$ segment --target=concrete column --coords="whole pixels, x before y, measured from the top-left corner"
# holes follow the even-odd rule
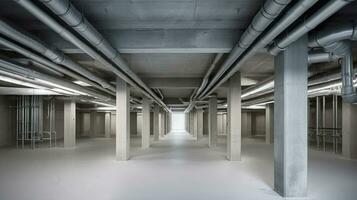
[[[119,78],[117,78],[116,85],[116,160],[122,161],[127,160],[129,159],[130,153],[130,105],[129,101],[130,99],[129,88],[126,82]]]
[[[111,136],[111,112],[106,112],[105,115],[105,136],[106,138],[110,138]]]
[[[153,129],[154,141],[159,141],[159,108],[160,110],[159,105],[155,104],[154,106],[153,119]]]
[[[137,135],[137,112],[130,112],[130,131],[131,135]]]
[[[97,121],[97,114],[95,110],[92,110],[90,113],[90,137],[96,137],[97,135],[97,127],[98,127],[96,123]]]
[[[197,112],[197,140],[198,140],[202,139],[203,135],[203,109],[198,109]]]
[[[166,115],[166,130],[165,134],[168,134],[170,132],[171,128],[171,113],[167,112]]]
[[[240,73],[237,73],[229,79],[229,87],[227,101],[227,118],[228,122],[227,139],[227,158],[232,161],[240,161],[241,159],[241,102],[241,78]]]
[[[274,104],[272,103],[266,105],[265,114],[265,140],[266,144],[271,144],[273,143],[274,135]]]
[[[274,181],[275,191],[284,197],[303,197],[307,195],[307,107],[307,71],[308,67],[307,56],[307,44],[308,40],[306,35],[289,46],[275,58],[275,90],[274,97],[275,101],[274,108],[274,157],[275,161],[274,170]]]
[[[249,110],[247,113],[247,122],[246,126],[247,134],[248,137],[252,137],[252,114]]]
[[[198,137],[198,117],[196,109],[194,112],[193,110],[193,124],[194,122],[193,129],[194,129],[193,133],[193,137],[197,139]]]
[[[342,153],[343,157],[350,159],[357,159],[357,132],[356,134],[357,126],[356,120],[357,116],[357,106],[353,104],[345,102],[343,102],[342,105]]]
[[[71,148],[75,147],[76,141],[76,104],[74,100],[65,100],[64,103],[64,148]]]
[[[193,137],[194,135],[194,115],[192,109],[189,114],[190,118],[190,123],[189,121],[190,125],[190,133]]]
[[[38,123],[39,129],[39,131],[42,135],[43,131],[43,119],[44,121],[43,116],[43,96],[39,96],[39,125]]]
[[[159,124],[160,128],[160,137],[164,137],[165,133],[165,111],[161,111],[160,114]]]
[[[212,95],[209,97],[208,116],[208,122],[209,140],[209,147],[213,147],[216,146],[217,134],[217,97],[216,95]]]
[[[189,127],[190,127],[189,123],[190,119],[189,121],[190,116],[189,113],[185,113],[185,128],[186,132],[190,133],[189,132]]]
[[[148,98],[143,98],[142,113],[142,148],[149,148],[150,146],[150,102]]]

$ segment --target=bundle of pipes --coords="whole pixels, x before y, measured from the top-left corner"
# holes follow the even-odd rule
[[[114,100],[106,95],[100,93],[89,88],[83,87],[66,80],[58,78],[23,67],[18,64],[2,58],[0,61],[0,74],[9,77],[31,83],[35,85],[42,86],[49,89],[58,89],[54,91],[61,92],[61,91],[68,94],[72,92],[73,93],[77,93],[80,95],[91,96],[113,104]]]
[[[308,48],[322,48],[330,54],[332,61],[336,59],[341,58],[341,72],[343,73],[338,72],[330,74],[327,76],[323,76],[309,81],[309,86],[314,85],[321,85],[326,83],[339,81],[341,78],[342,82],[342,96],[345,102],[357,102],[357,95],[353,86],[354,74],[352,50],[350,41],[357,40],[357,26],[351,23],[347,24],[340,24],[337,26],[333,26],[319,31],[314,34],[310,35],[309,40]],[[258,93],[264,89],[263,86],[267,84],[262,82],[242,92],[244,94],[250,94],[252,90],[254,93]],[[317,58],[320,56],[317,56],[311,59],[315,62],[313,63],[322,62],[326,62],[330,61],[329,59]],[[272,78],[268,81],[271,87],[269,89],[274,89],[274,82]],[[308,60],[311,60],[310,55]],[[274,48],[270,49],[273,51]]]
[[[68,70],[63,70],[62,67],[56,66],[53,70],[59,70],[70,76],[74,78],[79,78],[79,80],[85,83],[110,94],[115,96],[115,88],[104,80],[86,69],[77,63],[67,56],[61,51],[52,46],[49,46],[39,40],[39,39],[32,36],[28,33],[24,34],[24,31],[20,31],[11,26],[6,22],[2,19],[0,19],[0,33],[9,38],[39,53],[46,58],[57,64],[68,68],[69,69],[87,78],[82,78],[78,75],[72,75],[75,73],[68,73]],[[2,44],[13,50],[17,51],[17,45],[12,45],[10,41],[6,41],[6,38],[1,38]]]
[[[146,96],[153,99],[159,105],[163,107],[166,111],[171,112],[165,104],[135,73],[131,71],[126,62],[120,57],[119,52],[110,45],[104,38],[89,22],[82,13],[78,11],[72,3],[68,0],[43,0],[42,3],[48,7],[52,11],[79,34],[84,39],[88,41],[93,46],[91,46],[84,42],[70,31],[64,27],[30,0],[14,0],[19,4],[60,35],[65,39],[73,44],[85,52],[94,59],[101,63],[119,77],[129,84],[137,88]],[[96,51],[100,51],[104,56],[103,56]]]
[[[235,60],[230,62],[226,61],[225,63],[233,63],[229,65],[222,65],[218,73],[214,76],[205,89],[198,97],[200,99],[208,97],[208,95],[215,91],[219,86],[225,82],[240,69],[245,62],[254,55],[260,49],[264,48],[268,45],[295,21],[318,1],[316,0],[300,0],[295,3],[279,20],[256,41],[241,53],[235,56],[230,56],[231,60]],[[276,47],[284,48],[314,28],[340,9],[352,1],[353,0],[332,0],[327,3],[317,12],[316,12],[297,26],[283,39],[278,42],[275,42],[276,46],[271,52],[275,52]]]

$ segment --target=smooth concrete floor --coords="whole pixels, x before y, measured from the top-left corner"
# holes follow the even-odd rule
[[[273,180],[273,146],[264,144],[261,140],[243,139],[243,157],[241,162],[226,161],[224,139],[220,138],[220,144],[214,149],[208,149],[206,137],[197,143],[188,133],[171,133],[158,142],[153,142],[151,148],[144,150],[140,149],[140,138],[132,138],[131,161],[115,161],[114,153],[115,143],[114,138],[109,139],[101,138],[77,140],[77,147],[73,149],[53,148],[41,148],[34,150],[26,149],[0,148],[0,200],[49,200],[56,199],[67,200],[71,199],[102,200],[112,199],[129,200],[143,199],[148,200],[208,200],[213,199],[224,200],[237,199],[266,200],[283,199],[272,190]],[[313,151],[309,151],[308,192],[308,199],[335,200],[357,200],[357,162],[343,159],[339,156],[328,153]]]

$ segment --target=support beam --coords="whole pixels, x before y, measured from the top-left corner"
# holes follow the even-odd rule
[[[105,136],[106,138],[110,138],[111,136],[111,112],[106,112],[105,115]]]
[[[159,105],[155,104],[154,106],[153,115],[153,129],[154,141],[159,141],[159,108],[160,110]]]
[[[357,126],[356,120],[357,116],[357,106],[353,104],[345,102],[343,102],[342,105],[342,153],[343,157],[350,159],[357,159],[357,132],[356,134]]]
[[[142,107],[142,148],[149,148],[150,146],[150,102],[148,98],[143,98],[142,105],[143,109]]]
[[[265,143],[267,144],[271,144],[273,143],[274,135],[274,104],[272,103],[266,105],[265,114]]]
[[[76,102],[73,100],[65,100],[64,103],[64,148],[71,148],[75,147],[76,141]]]
[[[209,97],[208,114],[208,119],[209,141],[209,147],[212,148],[216,146],[217,134],[217,96],[214,94]]]
[[[227,108],[227,118],[228,122],[227,139],[227,156],[228,160],[233,161],[241,161],[241,81],[240,77],[241,77],[240,73],[237,73],[231,77],[229,81],[229,88],[227,100],[228,105]]]
[[[275,95],[274,130],[274,156],[275,160],[274,177],[274,181],[275,191],[284,197],[305,197],[307,194],[307,108],[307,75],[308,63],[307,44],[308,40],[306,35],[301,38],[287,47],[284,52],[275,57]]]
[[[198,129],[197,134],[197,140],[199,140],[203,138],[203,109],[197,109],[197,125]]]
[[[130,101],[129,87],[126,82],[121,79],[117,76],[116,87],[116,160],[120,161],[124,161],[129,159],[130,153],[130,107],[129,99]]]
[[[143,30],[139,31],[135,30],[113,30],[111,26],[110,29],[103,31],[106,33],[106,37],[113,47],[122,53],[229,53],[241,32],[237,29],[234,29],[234,31],[225,29],[202,29],[198,30],[190,29],[162,29],[162,27],[154,30]],[[66,53],[72,53],[77,54],[82,52],[80,49],[76,48],[69,42],[61,39],[58,35],[46,30],[38,31],[39,35],[43,35],[47,42],[57,47]],[[212,38],[216,38],[213,41]],[[117,37],[119,35],[122,37]]]

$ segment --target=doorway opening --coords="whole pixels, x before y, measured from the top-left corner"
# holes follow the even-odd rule
[[[185,132],[185,116],[184,112],[173,112],[172,114],[171,127],[172,127],[171,131],[174,132]]]

